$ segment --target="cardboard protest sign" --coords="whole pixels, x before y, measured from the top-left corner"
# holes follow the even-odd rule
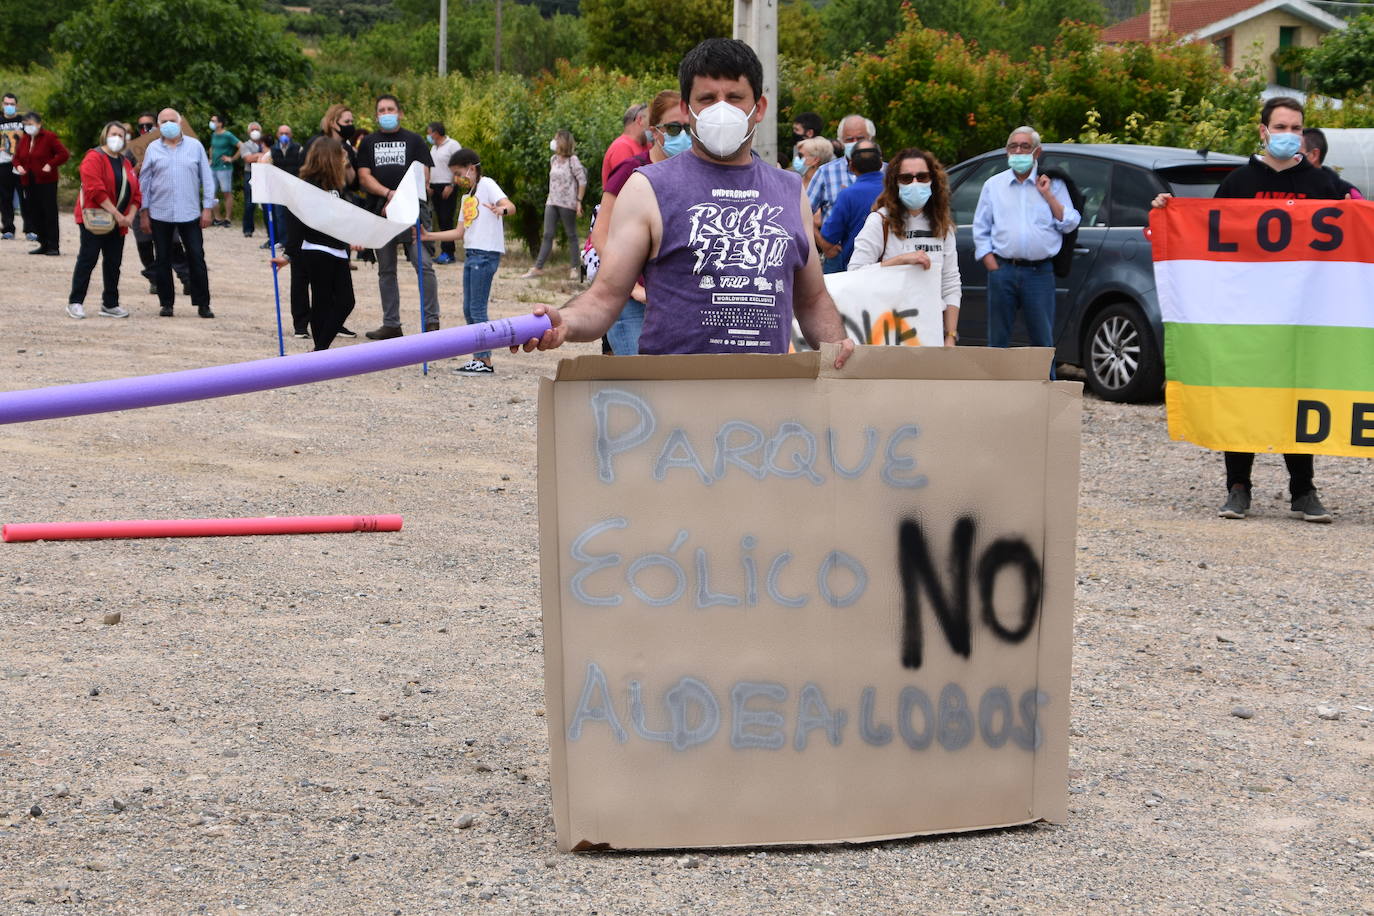
[[[564,362],[539,391],[539,489],[547,696],[554,812],[559,848],[648,848],[855,841],[1065,818],[1080,385],[1045,381],[1051,351],[861,347],[841,373],[833,370],[833,346],[820,351],[781,356],[586,357]]]
[[[887,267],[876,265],[825,275],[826,286],[839,311],[848,335],[858,343],[916,346],[943,346],[943,328],[942,273],[937,269],[927,269],[914,265]],[[793,337],[801,340],[799,330]]]
[[[1154,264],[1165,334],[1167,414],[1170,436],[1216,450],[1321,454],[1374,457],[1374,313],[1366,292],[1374,282],[1374,202],[1350,200],[1176,200],[1150,214]]]

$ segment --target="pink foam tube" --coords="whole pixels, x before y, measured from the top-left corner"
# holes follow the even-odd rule
[[[480,324],[453,328],[342,348],[162,374],[5,392],[0,392],[0,425],[155,406],[247,393],[315,382],[420,363],[523,343],[540,336],[551,326],[548,316],[527,315]]]
[[[283,534],[400,531],[403,518],[399,515],[353,516],[353,515],[212,519],[144,520],[122,521],[6,524],[0,530],[0,537],[5,542],[24,542],[40,540],[230,536]]]

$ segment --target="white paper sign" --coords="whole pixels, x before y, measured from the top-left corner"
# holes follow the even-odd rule
[[[357,244],[369,248],[383,247],[416,223],[419,212],[419,200],[423,190],[424,171],[422,163],[414,162],[410,167],[389,204],[385,217],[373,214],[267,163],[252,163],[252,194],[254,203],[283,205],[305,224],[349,244]]]

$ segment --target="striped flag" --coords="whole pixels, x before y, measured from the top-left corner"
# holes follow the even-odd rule
[[[1152,212],[1150,230],[1157,287],[1164,326],[1167,413],[1170,436],[1216,450],[1303,453],[1374,457],[1374,201],[1178,199]]]

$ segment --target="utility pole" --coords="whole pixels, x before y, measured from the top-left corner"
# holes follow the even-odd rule
[[[501,73],[502,29],[502,0],[495,0],[495,12],[494,47],[493,51],[494,57],[494,72]]]
[[[448,18],[448,0],[440,0],[439,27],[438,72],[439,77],[447,76],[447,40]]]
[[[775,164],[777,160],[777,91],[778,77],[777,54],[777,0],[734,0],[733,37],[750,45],[762,62],[764,79],[763,92],[769,103],[763,121],[759,123],[753,141],[753,149],[765,163]]]

